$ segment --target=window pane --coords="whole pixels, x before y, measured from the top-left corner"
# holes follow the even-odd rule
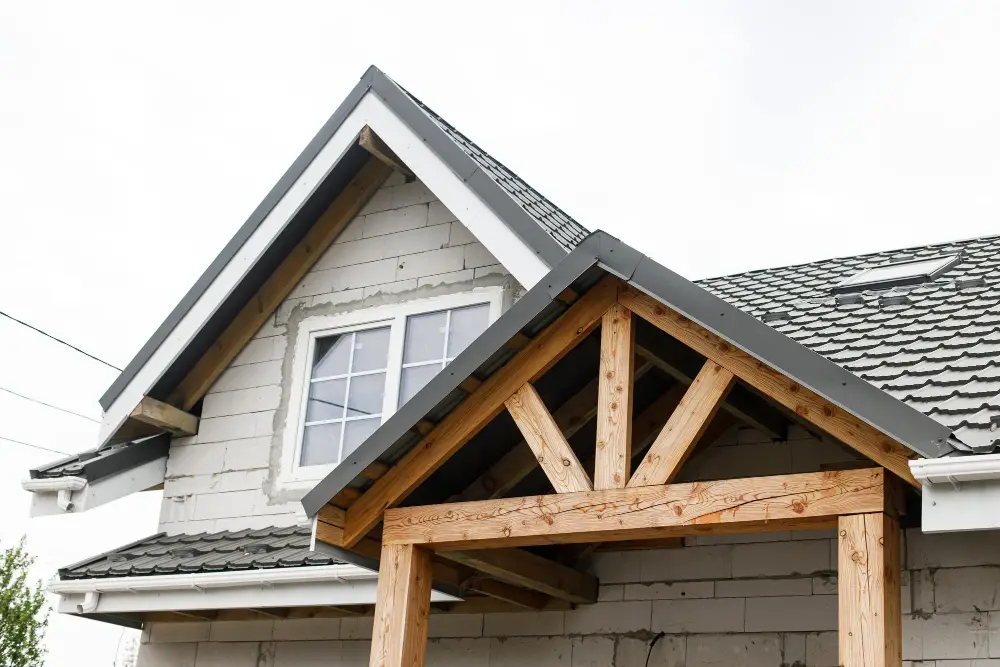
[[[307,466],[334,463],[338,462],[338,456],[342,423],[337,423],[306,426],[303,437],[300,460],[300,466]]]
[[[347,416],[351,417],[369,415],[380,415],[382,411],[382,405],[384,392],[385,378],[385,373],[377,373],[368,375],[352,376],[350,383]]]
[[[305,421],[309,422],[340,418],[343,416],[346,384],[346,379],[337,379],[311,383]]]
[[[443,367],[439,364],[435,363],[429,365],[406,368],[402,369],[399,403],[401,405],[406,402],[433,378]]]
[[[424,361],[442,359],[444,351],[444,341],[447,311],[412,316],[407,319],[406,331],[404,343],[403,364]]]
[[[351,373],[385,369],[387,365],[387,356],[389,343],[390,329],[386,327],[377,329],[357,332],[355,336],[354,355]]]
[[[380,419],[376,418],[368,419],[350,421],[345,423],[345,428],[343,454],[343,458],[347,458],[355,449],[377,429],[380,424]]]
[[[489,304],[484,304],[458,309],[452,311],[449,331],[447,357],[454,358],[487,328],[489,317]]]
[[[352,334],[321,338],[316,341],[316,349],[313,366],[312,378],[346,374],[348,370],[348,366]]]

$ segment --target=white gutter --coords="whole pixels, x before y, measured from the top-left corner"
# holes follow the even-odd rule
[[[22,488],[26,491],[34,493],[57,493],[56,505],[62,512],[72,512],[76,506],[72,499],[72,493],[85,489],[88,482],[84,478],[72,476],[65,477],[32,479],[22,480]]]
[[[958,457],[950,457],[934,459],[918,459],[909,462],[909,466],[915,478],[923,484],[959,484],[965,482],[983,481],[1000,479],[1000,454],[990,454]]]
[[[995,511],[1000,505],[1000,454],[989,454],[932,459],[919,459],[908,462],[910,469],[915,478],[922,483],[922,531],[928,533],[1000,529],[1000,512]]]
[[[80,614],[110,614],[167,611],[241,609],[249,608],[368,605],[375,604],[377,595],[378,573],[349,563],[325,566],[308,566],[228,572],[98,578],[50,581],[46,590],[60,596],[58,610],[63,613]],[[458,601],[457,597],[432,590],[431,601]]]

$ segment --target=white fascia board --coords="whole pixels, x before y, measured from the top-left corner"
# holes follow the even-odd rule
[[[99,433],[99,445],[108,442],[142,398],[176,359],[235,288],[318,186],[355,142],[362,128],[368,124],[440,200],[484,245],[525,288],[530,288],[548,272],[549,267],[402,121],[372,92],[368,91],[309,165],[251,235],[120,393],[104,415]]]
[[[924,532],[929,533],[1000,529],[1000,512],[995,511],[1000,505],[1000,454],[913,460],[909,464],[911,471],[922,486],[922,510],[921,527]]]
[[[164,482],[167,457],[162,457],[136,467],[93,482],[76,477],[66,477],[47,480],[25,480],[21,486],[32,493],[32,497],[29,516],[34,517],[83,512],[100,506],[128,495],[152,488]],[[67,482],[62,480],[77,480]]]
[[[337,565],[251,571],[56,581],[49,583],[48,591],[60,596],[58,610],[62,613],[118,613],[279,607],[368,605],[375,604],[377,593],[377,573],[357,566]],[[431,600],[436,602],[456,601],[460,598],[432,590]]]

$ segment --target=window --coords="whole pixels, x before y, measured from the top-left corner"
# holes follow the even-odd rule
[[[283,480],[317,479],[349,456],[389,415],[412,397],[483,332],[500,314],[504,291],[500,288],[490,288],[469,293],[431,298],[334,316],[309,318],[301,323],[293,356],[293,387],[283,439]]]
[[[844,293],[870,290],[889,289],[893,287],[918,284],[932,280],[951,267],[961,259],[961,255],[956,254],[926,259],[904,261],[866,269],[849,277],[834,287],[834,293]]]

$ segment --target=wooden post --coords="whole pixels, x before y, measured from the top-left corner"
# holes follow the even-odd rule
[[[900,534],[897,519],[882,513],[840,516],[838,529],[839,555],[838,591],[839,597],[839,664],[843,667],[901,667],[900,550]]]
[[[432,576],[431,553],[427,550],[411,545],[384,545],[381,554],[370,663],[370,667],[423,667],[425,663]]]
[[[624,488],[631,475],[632,386],[634,373],[635,321],[631,312],[617,302],[603,316],[602,321],[596,454],[593,487],[599,490]]]

